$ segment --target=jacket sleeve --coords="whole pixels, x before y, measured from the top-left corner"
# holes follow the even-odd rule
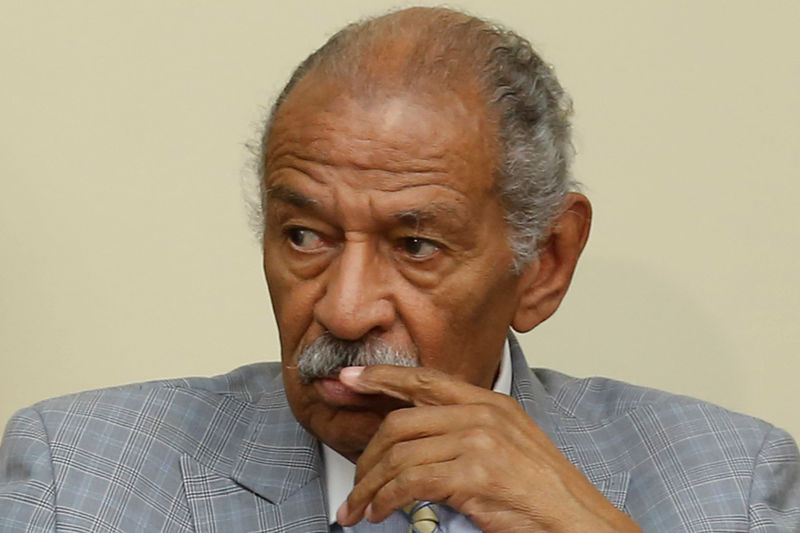
[[[750,532],[800,532],[800,455],[796,444],[790,435],[781,429],[773,428],[767,436],[756,459],[750,492],[749,511]]]
[[[56,527],[54,483],[49,443],[42,420],[37,411],[29,408],[18,412],[8,423],[0,448],[0,533],[15,533],[19,532],[34,533],[54,532]]]

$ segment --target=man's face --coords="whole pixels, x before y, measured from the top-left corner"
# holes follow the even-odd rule
[[[388,411],[399,406],[390,398],[358,395],[344,388],[334,377],[303,383],[295,368],[301,351],[325,334],[344,340],[376,339],[401,352],[415,355],[420,366],[432,367],[479,386],[490,387],[497,370],[504,340],[519,301],[518,277],[513,275],[504,214],[493,189],[495,131],[479,98],[465,93],[423,97],[396,93],[366,97],[353,96],[320,78],[303,79],[283,104],[275,120],[266,155],[268,197],[264,243],[264,266],[280,336],[284,380],[289,401],[296,418],[317,437],[352,460],[360,454]]]

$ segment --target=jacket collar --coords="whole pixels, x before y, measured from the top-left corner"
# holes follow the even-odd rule
[[[322,461],[318,443],[294,418],[284,392],[281,375],[277,374],[256,404],[243,404],[238,418],[250,418],[242,437],[229,449],[233,450],[232,457],[211,459],[194,454],[183,454],[180,462],[186,495],[194,528],[197,533],[207,533],[223,531],[263,531],[287,533],[328,532],[324,487],[321,479]]]
[[[256,407],[258,412],[251,422],[246,436],[242,442],[231,471],[231,478],[244,487],[274,503],[281,503],[295,491],[321,475],[322,471],[322,460],[318,441],[297,422],[289,406],[281,383],[261,398]]]
[[[616,508],[620,509],[624,508],[630,473],[625,469],[615,470],[609,467],[611,463],[598,451],[592,436],[595,431],[603,428],[593,428],[571,417],[558,408],[554,398],[534,372],[530,369],[520,346],[514,335],[509,334],[513,374],[512,381],[512,395],[536,424],[542,429],[559,449]],[[600,437],[598,441],[603,442],[606,437]]]

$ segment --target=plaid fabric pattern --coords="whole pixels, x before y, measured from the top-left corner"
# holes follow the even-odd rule
[[[43,402],[16,414],[9,423],[0,449],[0,532],[328,532],[319,444],[295,421],[285,398],[278,364],[256,364],[216,378],[196,378],[146,383],[82,393]],[[599,378],[574,379],[552,371],[528,369],[517,343],[512,337],[513,395],[563,452],[612,503],[633,517],[644,531],[665,532],[800,531],[800,461],[796,444],[786,433],[766,423],[699,401]]]

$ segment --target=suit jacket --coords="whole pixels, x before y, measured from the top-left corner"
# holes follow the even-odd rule
[[[0,451],[0,532],[133,532],[328,532],[319,443],[297,423],[288,406],[278,364],[255,364],[215,378],[193,378],[138,384],[95,391],[49,400],[17,413],[9,422]],[[699,401],[600,378],[576,379],[548,370],[531,371],[512,337],[513,396],[560,449],[613,504],[632,516],[644,531],[670,532],[751,531],[800,531],[800,461],[795,443],[786,433],[766,423]]]

